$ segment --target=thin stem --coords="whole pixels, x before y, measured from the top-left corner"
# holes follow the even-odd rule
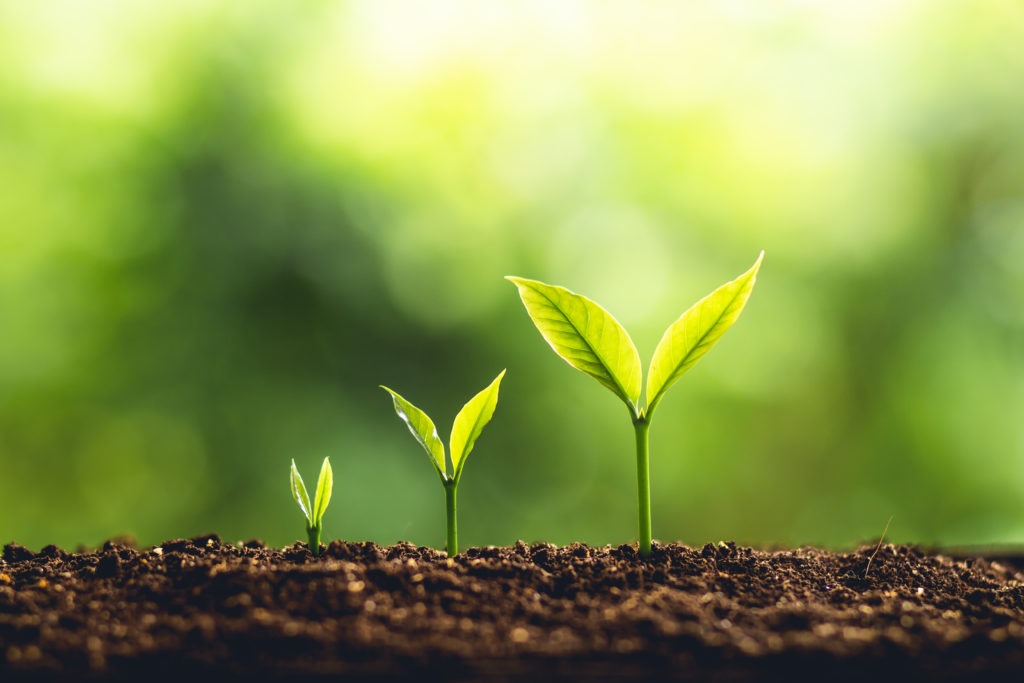
[[[310,550],[315,557],[318,557],[320,553],[320,546],[321,526],[307,526],[308,540],[309,538],[308,544]]]
[[[445,488],[447,523],[447,543],[446,547],[448,556],[453,557],[458,554],[457,525],[456,508],[456,499],[457,485],[453,482],[446,482],[444,488]]]
[[[642,417],[634,421],[636,440],[637,478],[639,532],[639,551],[641,556],[646,557],[650,556],[652,545],[652,534],[650,492],[649,459],[649,440],[648,435],[650,424],[646,417]]]

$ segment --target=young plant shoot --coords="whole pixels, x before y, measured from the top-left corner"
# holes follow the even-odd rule
[[[310,500],[302,478],[297,469],[294,458],[291,463],[290,478],[291,490],[294,499],[301,509],[307,521],[306,528],[308,536],[308,546],[314,556],[320,556],[320,541],[322,529],[322,520],[331,498],[333,487],[333,474],[329,459],[325,456],[319,475],[317,484],[314,504],[310,506]]]
[[[454,420],[449,442],[450,462],[446,456],[444,446],[430,417],[390,388],[381,386],[391,395],[396,413],[407,425],[414,438],[422,446],[439,477],[445,492],[447,519],[447,552],[450,558],[458,554],[456,503],[457,489],[466,460],[486,424],[491,420],[497,404],[500,383],[505,373],[503,369],[489,386],[480,392],[464,405]]]
[[[638,352],[627,332],[613,316],[592,300],[561,287],[512,276],[506,278],[516,285],[527,312],[541,334],[558,356],[575,368],[591,376],[618,396],[629,408],[635,431],[638,487],[639,548],[642,556],[650,556],[652,539],[650,501],[648,433],[653,414],[668,388],[706,353],[738,318],[748,300],[764,255],[763,250],[752,267],[734,280],[720,287],[696,303],[667,329],[656,348],[648,371],[645,400],[641,399],[642,369]]]

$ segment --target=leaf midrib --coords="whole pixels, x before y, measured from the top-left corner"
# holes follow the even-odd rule
[[[695,351],[701,347],[705,340],[718,325],[724,316],[728,313],[738,297],[745,288],[745,282],[744,286],[740,287],[737,292],[729,301],[720,314],[704,334],[701,335],[697,341],[680,361],[679,361],[668,375],[665,381],[662,381],[651,409],[659,402],[662,395],[669,380],[673,378],[679,368],[685,365],[686,361]],[[700,314],[703,315],[702,309]]]
[[[568,323],[576,333],[579,339],[583,341],[594,357],[597,358],[605,372],[612,381],[621,397],[631,406],[635,408],[634,402],[628,398],[628,394],[615,375],[610,369],[605,359],[595,350],[593,346],[586,338],[583,333],[569,317],[561,307],[545,293],[532,287],[530,288],[545,299],[557,310],[563,315],[564,321]],[[584,311],[587,316],[588,323],[590,318],[589,312],[584,306]]]
[[[450,439],[449,448],[452,452],[453,466],[453,479],[457,481],[461,476],[462,467],[468,454],[468,450],[470,446],[468,437],[457,465],[454,461],[454,444],[452,444]],[[475,420],[474,418],[473,427],[469,433],[471,436],[479,425],[483,412],[478,410]]]

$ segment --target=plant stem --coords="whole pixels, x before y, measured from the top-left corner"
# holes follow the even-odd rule
[[[652,539],[649,464],[649,442],[648,435],[650,424],[645,416],[634,420],[634,426],[636,439],[637,480],[638,502],[639,536],[639,551],[641,556],[646,557],[651,555]]]
[[[448,482],[444,484],[446,500],[447,524],[447,543],[446,547],[448,556],[453,557],[458,554],[457,525],[456,508],[456,499],[457,485],[453,482]]]
[[[307,526],[308,538],[309,539],[308,544],[310,550],[315,557],[318,557],[320,553],[320,545],[321,527]]]

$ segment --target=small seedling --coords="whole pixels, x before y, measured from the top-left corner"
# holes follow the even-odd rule
[[[306,526],[309,549],[315,557],[320,555],[320,541],[322,529],[322,520],[331,498],[333,487],[333,473],[328,457],[325,457],[319,474],[316,491],[314,505],[311,506],[305,485],[293,459],[291,464],[290,477],[291,490],[293,497],[305,516],[307,522]]]
[[[421,410],[386,386],[380,386],[391,395],[396,413],[407,425],[414,438],[425,450],[445,489],[447,520],[447,552],[450,558],[458,554],[456,503],[457,489],[466,460],[486,424],[491,420],[497,404],[500,383],[505,373],[503,369],[489,386],[475,396],[463,406],[454,420],[449,443],[450,462],[446,456],[444,446],[431,419]]]
[[[667,329],[655,350],[647,376],[645,403],[641,399],[642,369],[638,352],[627,332],[613,316],[592,300],[561,287],[512,276],[506,278],[516,285],[527,312],[541,334],[558,356],[575,368],[591,376],[613,392],[628,406],[635,429],[638,487],[639,547],[641,555],[649,557],[651,550],[651,524],[649,470],[649,428],[654,411],[670,387],[708,351],[738,318],[748,300],[764,255],[763,251],[748,271],[717,289],[696,303]]]
[[[871,566],[875,558],[878,554],[884,542],[887,533],[893,519],[891,515],[886,524],[875,548],[868,560],[864,574],[864,579],[867,579]]]

